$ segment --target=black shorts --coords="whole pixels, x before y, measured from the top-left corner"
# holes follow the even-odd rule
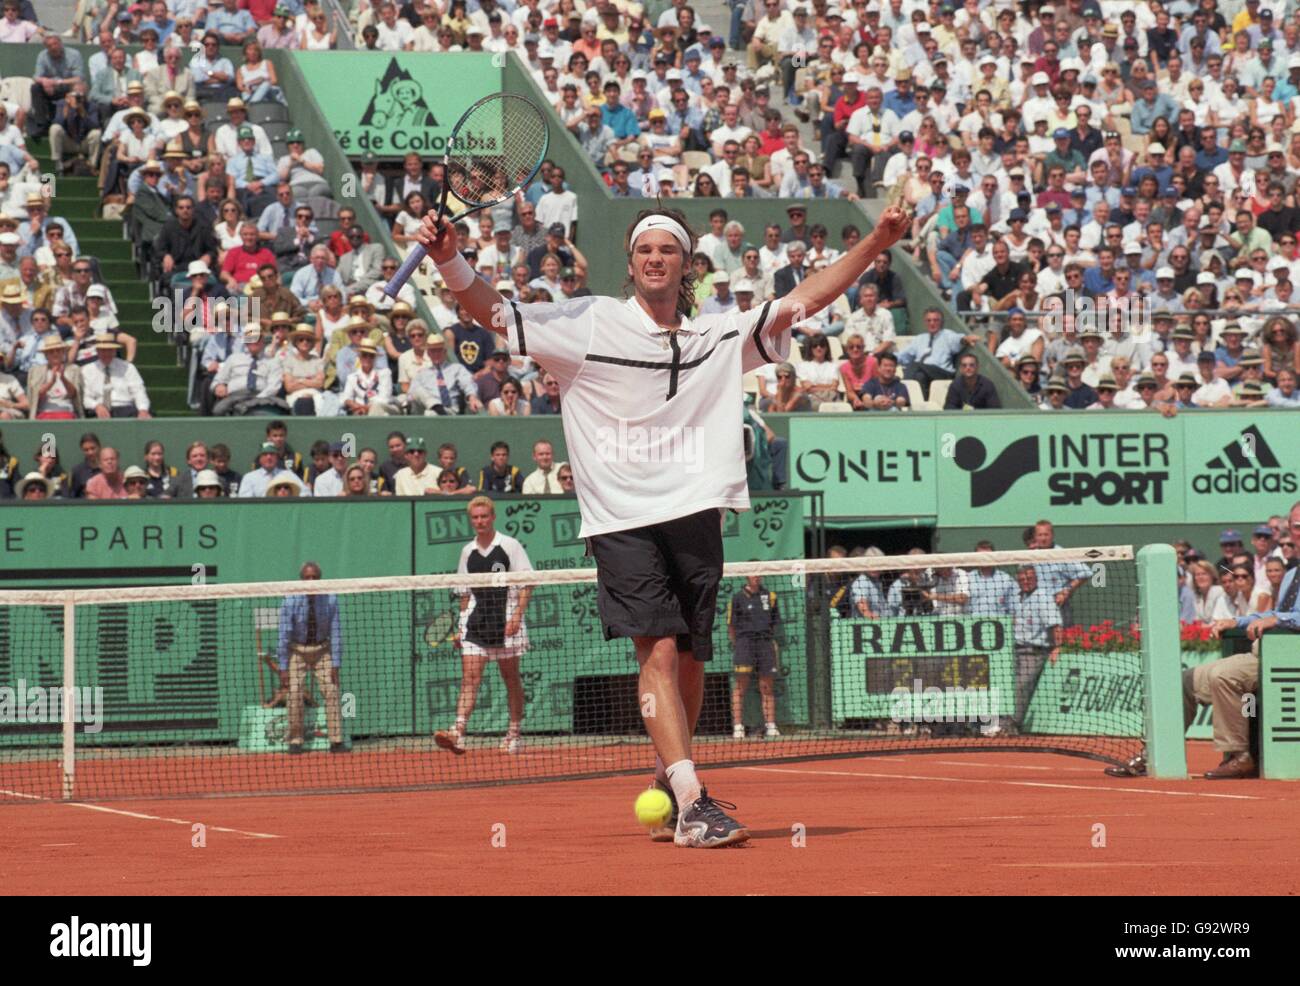
[[[618,637],[654,637],[675,636],[679,652],[690,651],[696,660],[707,661],[712,658],[712,634],[723,563],[723,551],[720,512],[714,507],[692,515],[636,529],[591,536],[588,547],[597,564],[598,609],[606,640]]]
[[[777,657],[774,639],[749,636],[737,636],[734,644],[733,661],[734,670],[738,673],[756,673],[762,676],[775,676],[777,672]]]

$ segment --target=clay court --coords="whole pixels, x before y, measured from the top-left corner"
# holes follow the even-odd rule
[[[1265,781],[1219,782],[1108,778],[1092,760],[1017,752],[893,755],[707,769],[703,777],[717,797],[736,802],[753,835],[748,847],[693,853],[650,842],[631,816],[641,778],[621,777],[398,793],[143,800],[97,804],[32,801],[0,807],[0,877],[10,894],[556,894],[560,893],[909,894],[1294,894],[1300,891],[1300,853],[1291,832],[1300,802],[1296,785]],[[1219,761],[1207,743],[1188,746],[1189,769],[1201,772]],[[192,848],[194,822],[206,825],[206,848]],[[1105,826],[1105,847],[1093,847],[1097,824]],[[806,846],[794,847],[795,826],[804,826]]]

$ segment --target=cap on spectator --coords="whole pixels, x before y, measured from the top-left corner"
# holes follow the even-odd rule
[[[1067,348],[1061,360],[1061,364],[1076,363],[1086,363],[1086,358],[1084,352],[1080,347],[1074,346]]]
[[[721,269],[712,274],[712,284],[726,283],[729,284],[730,280],[730,275],[725,269]]]
[[[1159,142],[1153,142],[1147,147],[1147,154],[1163,155],[1166,151],[1166,150],[1163,144]]]
[[[1121,197],[1133,197],[1137,195],[1137,187],[1129,185],[1124,187],[1121,191]]]
[[[293,327],[294,321],[287,312],[282,311],[278,311],[273,313],[269,321],[269,325],[273,328],[278,325],[287,325]]]
[[[1142,246],[1136,241],[1128,241],[1123,246],[1123,251],[1125,255],[1140,254],[1142,253]]]
[[[842,79],[842,85],[846,86],[851,85],[858,85],[860,82],[860,78],[858,74],[854,72],[847,72]]]
[[[1170,311],[1166,309],[1162,309],[1155,312],[1152,317],[1155,322],[1175,321],[1174,314]]]
[[[755,292],[755,287],[752,281],[747,278],[739,277],[731,285],[731,290],[733,294],[749,293],[751,294]]]
[[[1109,23],[1104,26],[1102,31],[1103,37],[1117,38],[1119,33],[1118,25],[1113,23]]]
[[[1157,280],[1166,279],[1174,280],[1176,275],[1172,267],[1162,267],[1157,270],[1156,275]]]
[[[135,119],[141,119],[147,126],[151,121],[150,115],[142,109],[138,108],[133,108],[124,114],[123,121],[128,124]]]
[[[246,110],[246,104],[239,96],[229,98],[226,105],[227,110],[240,109]]]
[[[683,57],[685,61],[695,60],[698,61],[702,60],[703,56],[703,52],[698,45],[691,45],[685,52]]]
[[[1214,363],[1216,360],[1215,354],[1207,349],[1198,354],[1197,359],[1198,364],[1202,362]]]
[[[1219,544],[1222,545],[1234,543],[1242,543],[1243,539],[1242,535],[1234,529],[1228,529],[1221,532],[1219,539]]]
[[[1195,340],[1195,334],[1189,326],[1185,325],[1180,325],[1171,333],[1171,338],[1176,340],[1183,339],[1191,341]]]
[[[1069,71],[1080,73],[1084,71],[1084,64],[1080,59],[1071,57],[1062,60],[1060,64],[1060,71],[1062,74]]]
[[[1035,86],[1044,85],[1050,85],[1050,77],[1044,71],[1039,71],[1034,73],[1031,79],[1031,85]]]
[[[1292,54],[1288,60],[1288,70],[1300,68],[1300,54]]]
[[[791,204],[786,207],[787,215],[797,213],[802,214],[806,214],[806,206],[799,204]]]
[[[286,143],[305,143],[302,131],[299,129],[291,129],[285,135],[285,139]]]
[[[374,342],[368,338],[358,344],[357,350],[360,355],[377,355],[377,348]]]
[[[991,53],[987,53],[980,57],[976,66],[981,67],[986,64],[997,65],[997,59]]]
[[[143,481],[148,482],[150,476],[140,467],[132,464],[123,471],[123,483],[125,484],[134,481]]]
[[[1250,280],[1253,286],[1258,286],[1260,282],[1258,274],[1252,270],[1244,267],[1236,271],[1235,279],[1240,280]]]
[[[161,174],[164,170],[161,164],[156,160],[150,159],[138,168],[142,175],[149,173],[157,173]],[[39,204],[44,205],[43,198]],[[29,209],[33,203],[28,202]]]
[[[49,333],[42,343],[39,351],[43,353],[55,350],[68,348],[69,344],[60,336],[56,333]],[[4,293],[8,294],[8,288]],[[19,290],[20,295],[22,290]]]
[[[1266,145],[1265,150],[1268,155],[1283,155],[1284,151],[1283,147],[1275,141],[1269,141]]]
[[[1016,361],[1015,366],[1018,368],[1027,365],[1039,366],[1039,361],[1029,352],[1024,352]]]
[[[665,75],[665,80],[670,82],[673,81],[681,81],[683,77],[681,71],[675,68],[670,68]]]
[[[105,332],[97,334],[93,338],[93,348],[98,349],[112,348],[113,349],[120,348],[120,344],[117,341],[116,336],[112,333]]]
[[[578,277],[575,269],[569,265],[560,269],[559,276],[561,280]]]
[[[138,80],[133,80],[127,84],[126,90],[128,94],[139,92],[143,92],[144,88],[142,82]]]
[[[1053,202],[1048,204],[1045,208],[1046,213],[1050,214],[1053,213],[1061,213],[1063,208],[1057,203]]]
[[[1109,372],[1100,376],[1097,385],[1095,389],[1099,391],[1107,390],[1118,391],[1118,385],[1116,379]]]
[[[656,107],[656,108],[651,109],[648,115],[648,119],[652,120],[657,119],[666,119],[666,113],[660,108]]]
[[[250,139],[255,139],[255,133],[250,126],[245,125],[238,128],[237,133],[237,140]]]
[[[1198,274],[1196,281],[1196,285],[1213,285],[1217,283],[1217,279],[1210,271],[1203,271]]]
[[[313,341],[315,340],[315,332],[313,328],[305,323],[297,323],[288,335],[291,341],[300,338],[307,338]]]
[[[1018,177],[1025,178],[1025,172],[1021,166],[1018,165],[1011,168],[1008,172],[1008,176],[1012,178]]]
[[[1057,140],[1070,138],[1070,131],[1065,128],[1057,128],[1053,133],[1053,138]]]
[[[1157,388],[1158,384],[1154,376],[1149,373],[1144,372],[1136,379],[1135,388],[1140,390],[1145,387]]]
[[[1220,333],[1221,336],[1232,334],[1244,336],[1246,332],[1239,323],[1232,322],[1224,326]]]
[[[901,131],[898,136],[900,143],[907,143],[914,142],[915,138],[913,133],[910,131]]]
[[[1262,8],[1258,15],[1262,19],[1272,19],[1274,15],[1272,10],[1269,8]],[[1261,39],[1260,44],[1262,47],[1266,40],[1269,46],[1272,47],[1272,40],[1266,37]]]
[[[1056,376],[1052,376],[1049,380],[1044,389],[1047,391],[1054,391],[1069,392],[1069,387],[1061,377]]]
[[[1238,153],[1246,154],[1247,150],[1245,142],[1237,138],[1236,140],[1232,141],[1228,149],[1229,154]]]
[[[895,76],[896,81],[903,81],[910,80],[912,76],[911,68],[904,67],[899,69]]]
[[[184,102],[183,107],[184,111],[187,112],[202,111],[202,106],[196,100],[190,99]]]
[[[515,290],[515,286],[512,281],[506,280],[499,280],[495,283],[495,287],[498,292],[505,291],[509,291],[513,292]]]
[[[1175,186],[1170,185],[1164,187],[1161,192],[1161,197],[1177,197],[1179,193]]]
[[[1087,328],[1079,333],[1078,338],[1081,340],[1089,338],[1105,339],[1105,334],[1098,328],[1094,325]]]
[[[1238,364],[1244,367],[1259,366],[1263,366],[1263,357],[1258,351],[1250,350],[1244,353],[1242,357],[1238,359]]]
[[[1284,270],[1290,271],[1290,263],[1283,257],[1279,256],[1275,256],[1269,263],[1267,268],[1269,271]]]
[[[482,28],[477,24],[472,21],[465,31],[466,37],[476,34],[480,36],[485,36],[485,33]]]
[[[263,341],[265,338],[260,323],[254,322],[245,327],[242,336],[245,343]]]
[[[364,308],[373,312],[374,308],[373,304],[362,294],[354,294],[349,298],[348,305],[349,311],[359,308]]]
[[[1028,213],[1023,209],[1018,208],[1011,210],[1008,216],[1008,222],[1014,222],[1019,221],[1023,222],[1028,220]]]
[[[189,263],[187,269],[187,277],[208,276],[211,274],[211,270],[207,264],[201,260],[197,260]]]
[[[288,17],[292,16],[292,13],[286,5],[282,4],[278,4],[274,7],[273,14],[275,16],[284,17]]]
[[[555,236],[564,237],[566,232],[566,229],[563,223],[557,222],[552,224],[546,229],[547,234]]]
[[[1238,395],[1243,398],[1258,398],[1263,396],[1264,392],[1262,386],[1257,381],[1248,381],[1241,384],[1238,391]]]
[[[1195,376],[1191,373],[1181,373],[1175,382],[1175,387],[1190,387],[1194,388],[1198,386],[1198,382]]]
[[[532,45],[537,45],[540,39],[538,34],[530,32],[525,34],[523,40],[525,45],[534,44]]]
[[[1025,64],[1032,65],[1037,63],[1037,57],[1026,49],[1021,58],[1020,61],[1023,66]]]
[[[165,107],[176,102],[183,105],[183,100],[180,94],[173,90],[169,90],[163,95],[162,104]]]
[[[931,33],[931,26],[927,21],[923,20],[914,25],[914,30],[916,34],[927,33]]]
[[[16,233],[10,232],[0,233],[0,246],[16,246],[21,243],[21,239]]]

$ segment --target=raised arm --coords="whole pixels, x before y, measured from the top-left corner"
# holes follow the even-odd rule
[[[824,270],[803,280],[800,285],[778,302],[777,316],[768,331],[775,336],[785,331],[792,325],[814,315],[832,303],[861,277],[878,255],[900,239],[908,229],[911,221],[907,211],[897,206],[891,206],[884,211],[878,223],[869,235],[863,238],[846,254]]]
[[[459,289],[452,283],[448,284],[458,303],[471,313],[477,323],[504,337],[507,333],[507,317],[508,305],[494,287],[473,273],[467,262],[460,258],[472,280]],[[429,258],[439,265],[450,264],[459,256],[456,235],[446,216],[435,223],[436,212],[426,214],[413,238],[427,250]],[[455,271],[451,278],[455,282]]]

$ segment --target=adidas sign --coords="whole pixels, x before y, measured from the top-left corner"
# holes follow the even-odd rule
[[[1291,494],[1300,490],[1300,479],[1294,469],[1285,469],[1256,425],[1243,429],[1238,440],[1227,444],[1221,453],[1206,462],[1205,471],[1192,476],[1192,490],[1200,494]]]

